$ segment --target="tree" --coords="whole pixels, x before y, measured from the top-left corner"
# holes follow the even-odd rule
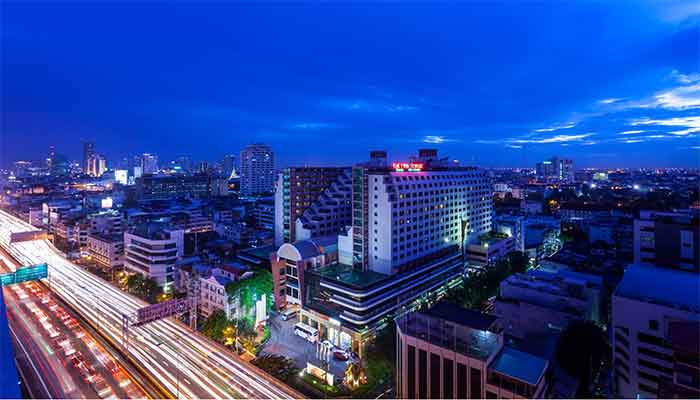
[[[530,262],[529,258],[525,253],[518,251],[513,251],[508,253],[506,257],[509,268],[512,273],[521,273],[526,272]]]
[[[573,321],[562,334],[559,341],[556,353],[556,359],[563,369],[570,375],[581,380],[581,388],[587,388],[598,370],[602,360],[609,355],[609,347],[606,336],[602,329],[592,321]]]
[[[257,357],[250,362],[259,368],[284,381],[288,382],[297,375],[298,370],[295,366],[294,360],[280,355],[272,354],[268,354]]]
[[[225,312],[222,310],[215,310],[205,321],[202,330],[202,334],[217,341],[221,341],[224,337],[224,330],[231,326],[230,322],[227,318]]]

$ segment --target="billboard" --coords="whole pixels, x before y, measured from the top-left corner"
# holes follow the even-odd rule
[[[19,242],[39,240],[43,240],[47,239],[47,232],[40,230],[35,231],[15,232],[11,233],[10,238],[10,243],[15,243]]]
[[[138,309],[136,313],[136,321],[131,324],[135,327],[151,322],[187,312],[195,307],[196,305],[194,298],[188,298],[182,299],[175,299],[152,305],[151,305]]]

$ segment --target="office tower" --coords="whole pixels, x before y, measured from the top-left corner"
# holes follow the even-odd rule
[[[141,169],[141,173],[145,175],[148,174],[155,174],[159,170],[158,165],[158,157],[153,154],[145,153],[141,156],[140,163]]]
[[[642,210],[639,218],[634,220],[634,262],[638,264],[655,265],[663,267],[695,271],[700,271],[700,232],[698,228],[700,224],[700,213],[696,210],[670,212],[656,211],[648,211]]]
[[[146,277],[154,279],[159,286],[163,287],[165,291],[170,291],[174,283],[176,261],[184,254],[184,230],[171,230],[163,224],[155,223],[149,223],[137,226],[124,234],[124,249],[125,253],[124,266],[130,271],[141,274]]]
[[[201,161],[197,163],[197,167],[196,172],[199,174],[203,174],[207,173],[209,169],[209,165],[207,161]]]
[[[553,157],[536,164],[536,173],[537,177],[546,180],[565,181],[569,182],[574,180],[574,170],[573,161],[569,159],[564,159],[557,157]]]
[[[177,167],[181,170],[181,172],[187,173],[192,172],[192,162],[189,156],[181,156],[177,158],[175,163]]]
[[[95,177],[99,177],[103,175],[106,170],[106,161],[105,157],[99,154],[94,153],[87,159],[87,168],[84,172],[89,175]]]
[[[339,233],[342,228],[351,224],[350,212],[351,208],[350,198],[351,192],[351,169],[339,167],[294,167],[285,169],[278,175],[277,186],[275,194],[275,246],[313,237]],[[297,226],[304,231],[300,236],[297,232]]]
[[[612,317],[610,325],[613,354],[613,381],[615,397],[626,398],[700,398],[700,360],[698,347],[700,326],[700,289],[697,272],[692,272],[634,263],[626,271],[612,298]]]
[[[86,141],[84,142],[83,143],[83,162],[82,166],[84,174],[89,174],[89,163],[90,159],[94,154],[94,143],[92,142]]]
[[[240,165],[241,185],[240,192],[242,196],[246,196],[269,193],[273,191],[274,179],[274,154],[271,148],[267,145],[258,143],[246,146],[240,153]]]
[[[56,153],[56,149],[54,145],[50,145],[49,147],[49,151],[48,156],[46,160],[46,165],[50,172],[55,161]]]

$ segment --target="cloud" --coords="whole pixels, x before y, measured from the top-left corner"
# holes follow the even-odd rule
[[[695,83],[690,85],[677,87],[657,94],[655,97],[655,105],[663,108],[677,110],[682,110],[700,107],[700,83]]]
[[[522,149],[523,147],[522,145],[506,144],[506,147],[514,149]]]
[[[631,144],[636,143],[640,143],[645,142],[645,140],[639,139],[627,139],[629,140],[624,140],[623,143]]]
[[[455,139],[451,139],[444,137],[446,136],[434,135],[427,135],[423,137],[422,142],[425,143],[436,144],[440,144],[450,142],[457,142],[457,140]]]
[[[700,132],[700,127],[691,127],[693,128],[688,128],[683,130],[668,132],[674,135],[683,136],[688,135],[692,133]]]
[[[679,83],[684,84],[689,84],[700,81],[700,73],[696,73],[686,74],[681,73],[677,70],[673,69],[669,75],[669,78]]]
[[[291,129],[308,130],[315,130],[331,128],[335,128],[338,126],[332,123],[316,122],[302,122],[300,123],[294,123],[289,126]]]
[[[544,133],[542,132],[550,132],[565,129],[569,129],[574,127],[577,125],[574,123],[567,123],[569,124],[557,125],[551,127],[536,129],[532,132]]]
[[[414,112],[419,110],[418,106],[406,104],[389,103],[389,102],[364,99],[350,99],[335,98],[331,99],[325,99],[321,101],[321,105],[325,107],[345,111],[376,113],[399,113]]]
[[[606,105],[616,103],[621,101],[625,99],[621,98],[608,98],[606,99],[602,99],[597,102],[604,105]]]
[[[541,144],[573,142],[580,141],[585,138],[595,135],[595,133],[584,133],[586,134],[568,135],[558,135],[551,137],[545,138],[523,139],[516,139],[510,141],[513,143],[523,144],[530,143]]]
[[[627,130],[629,131],[624,131],[619,133],[619,134],[624,135],[630,135],[637,134],[645,132],[644,130]]]
[[[674,117],[662,119],[640,118],[629,121],[629,125],[635,126],[644,125],[651,125],[664,126],[677,127],[700,128],[700,116],[686,116],[682,117]]]

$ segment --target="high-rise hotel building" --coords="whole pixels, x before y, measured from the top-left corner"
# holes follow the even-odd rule
[[[438,157],[435,150],[421,150],[419,156],[408,161],[386,164],[385,159],[374,154],[372,162],[352,167],[352,227],[338,237],[337,262],[305,269],[301,294],[301,321],[319,329],[320,337],[343,347],[350,347],[362,355],[366,341],[397,312],[429,292],[439,293],[465,271],[464,245],[491,230],[492,206],[491,185],[484,173],[476,168],[458,166]],[[280,263],[287,256],[277,253]],[[290,259],[287,265],[293,266],[296,261]]]

